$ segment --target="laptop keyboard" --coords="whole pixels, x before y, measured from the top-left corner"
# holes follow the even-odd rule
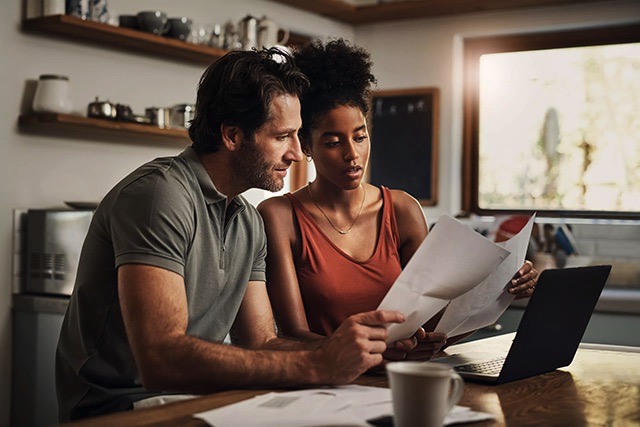
[[[454,369],[459,372],[467,372],[484,374],[491,375],[498,375],[501,370],[505,360],[505,357],[498,357],[498,358],[479,363],[470,363],[462,365],[456,366]]]

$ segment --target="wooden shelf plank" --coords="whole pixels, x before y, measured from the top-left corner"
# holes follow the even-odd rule
[[[127,135],[148,136],[170,140],[187,145],[189,142],[188,132],[183,129],[163,129],[153,125],[115,121],[106,119],[92,118],[74,115],[51,113],[44,114],[34,114],[20,115],[18,123],[22,127],[56,129],[65,131],[74,130],[80,130],[93,132],[97,131],[114,135]]]
[[[82,41],[88,41],[128,50],[143,52],[156,55],[208,65],[225,54],[225,50],[195,44],[175,39],[164,37],[141,31],[109,25],[89,20],[85,20],[69,15],[54,15],[23,20],[22,27],[24,31],[51,33],[73,38]]]
[[[481,1],[473,0],[408,0],[356,6],[351,5],[340,0],[274,0],[274,1],[295,7],[324,16],[352,24],[364,24],[408,19],[429,18],[442,16],[494,11],[502,11],[526,8],[534,8],[588,3],[603,0],[485,0]]]

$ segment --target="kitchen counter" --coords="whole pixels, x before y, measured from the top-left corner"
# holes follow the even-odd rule
[[[640,288],[636,289],[606,288],[606,286],[599,299],[594,312],[597,313],[610,313],[623,314],[640,315]],[[511,303],[511,307],[521,308],[525,308],[528,300],[516,300]]]
[[[55,314],[65,314],[69,301],[69,296],[50,296],[23,294],[13,294],[13,311],[25,311]]]
[[[640,388],[640,353],[628,351],[618,347],[589,346],[578,350],[573,362],[568,366],[549,373],[501,385],[485,385],[467,382],[459,405],[492,414],[495,420],[476,423],[472,426],[554,425],[637,425],[640,420],[640,402],[637,398]],[[81,420],[69,425],[93,427],[118,425],[137,426],[161,425],[182,426],[206,426],[202,420],[192,418],[192,414],[214,409],[262,394],[270,390],[238,389],[214,393],[197,398],[160,406]],[[454,346],[447,350],[448,354],[482,351],[489,347],[498,350],[507,348],[513,340],[512,333],[501,336]],[[361,385],[387,387],[387,381],[385,375],[363,375],[354,382]]]

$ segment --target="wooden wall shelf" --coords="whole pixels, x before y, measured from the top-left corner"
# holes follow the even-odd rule
[[[175,39],[159,36],[146,32],[109,25],[68,15],[54,15],[23,20],[22,27],[25,31],[60,35],[82,41],[87,41],[121,49],[140,52],[160,56],[165,59],[173,59],[207,65],[209,65],[228,52],[225,50],[191,43]],[[288,45],[294,46],[303,44],[311,40],[311,36],[291,32]]]
[[[79,41],[88,41],[127,50],[142,52],[163,57],[208,65],[225,54],[225,50],[190,43],[175,39],[159,36],[146,32],[109,25],[89,20],[85,20],[69,15],[54,15],[23,20],[22,27],[24,31],[55,34],[72,38]]]
[[[92,118],[74,115],[64,114],[47,114],[34,114],[20,115],[18,123],[21,127],[35,129],[61,130],[66,132],[71,131],[80,131],[98,133],[114,136],[122,136],[135,137],[146,136],[155,139],[161,139],[186,145],[189,143],[188,131],[181,129],[163,129],[153,125],[116,121],[106,119]]]
[[[602,0],[456,0],[408,0],[356,6],[341,0],[273,0],[279,3],[285,4],[314,13],[351,24],[364,24],[399,20],[425,18],[481,12],[502,11],[527,8],[534,8],[588,3]]]

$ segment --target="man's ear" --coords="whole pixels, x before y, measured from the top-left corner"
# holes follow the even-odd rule
[[[223,124],[221,126],[221,136],[223,145],[230,151],[234,151],[238,149],[243,139],[243,133],[240,127]]]

